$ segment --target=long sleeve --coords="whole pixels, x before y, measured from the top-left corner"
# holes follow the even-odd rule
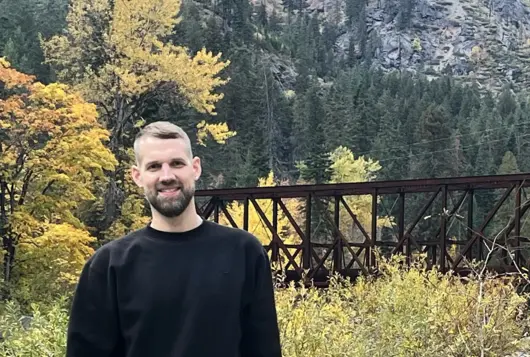
[[[96,266],[94,256],[85,265],[80,276],[76,289],[71,310],[67,335],[67,348],[66,357],[121,357],[120,348],[120,338],[114,281],[104,266]]]
[[[273,284],[271,273],[270,262],[264,249],[256,261],[254,278],[252,284],[250,284],[250,297],[242,315],[242,357],[281,357],[281,349],[276,308],[275,303]]]

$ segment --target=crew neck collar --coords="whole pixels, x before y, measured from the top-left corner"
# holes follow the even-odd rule
[[[182,242],[191,240],[199,238],[205,230],[209,224],[208,220],[203,220],[198,226],[190,230],[181,232],[175,232],[163,231],[156,229],[151,226],[151,222],[146,225],[145,229],[146,233],[149,238],[162,241],[177,242]]]

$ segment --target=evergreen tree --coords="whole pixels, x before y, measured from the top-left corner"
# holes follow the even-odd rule
[[[305,108],[304,112],[305,116],[306,135],[308,135],[305,140],[306,146],[304,153],[304,159],[305,167],[301,172],[301,177],[304,181],[318,184],[327,183],[330,178],[330,164],[329,153],[326,149],[326,145],[323,127],[323,123],[325,114],[320,98],[318,86],[314,83],[309,89],[305,96]]]
[[[522,106],[522,108],[518,108],[515,115],[515,121],[512,130],[514,134],[515,138],[515,148],[514,153],[519,164],[518,166],[522,172],[530,172],[530,160],[527,159],[530,157],[530,114],[525,106]]]
[[[325,120],[323,126],[327,143],[326,150],[331,151],[340,146],[351,148],[358,150],[356,139],[363,135],[359,130],[360,127],[357,121],[358,118],[356,109],[354,105],[354,98],[352,85],[349,72],[343,72],[338,78],[336,82],[326,93],[325,100],[322,102],[325,107]]]
[[[517,108],[517,104],[515,99],[512,94],[509,88],[504,88],[499,97],[497,106],[498,112],[502,118],[506,119],[512,114],[514,113]]]
[[[408,165],[408,148],[402,130],[402,126],[397,114],[397,108],[393,99],[387,92],[381,99],[380,109],[382,113],[381,123],[378,134],[375,139],[374,147],[372,156],[383,164],[381,172],[380,179],[387,179],[391,180],[407,178],[409,172],[406,168]],[[387,109],[386,113],[383,108]]]
[[[183,1],[182,20],[175,28],[172,38],[174,42],[182,41],[189,48],[192,53],[195,53],[205,46],[205,32],[201,25],[202,21],[200,11],[200,7],[190,0]]]
[[[306,147],[304,151],[305,156],[303,162],[298,165],[301,183],[321,184],[328,183],[332,175],[330,154],[326,149],[325,138],[323,128],[323,122],[325,114],[321,100],[318,85],[313,82],[304,97],[304,108],[306,132],[308,136],[306,139]],[[312,201],[311,218],[311,234],[313,242],[331,242],[334,236],[330,221],[329,198],[314,197]]]
[[[461,133],[457,129],[451,136],[449,152],[453,162],[452,170],[451,174],[456,177],[461,176],[467,176],[471,174],[472,167],[470,165],[467,157],[464,150]]]
[[[268,20],[267,11],[265,3],[262,3],[257,6],[257,8],[256,21],[258,25],[265,29],[265,31],[267,30],[268,26]]]
[[[215,16],[209,16],[206,21],[206,27],[204,31],[204,39],[203,39],[205,47],[209,49],[214,53],[223,53],[230,52],[226,50],[229,50],[229,42],[227,38],[225,38],[223,29],[221,23],[217,20]]]
[[[57,33],[67,25],[65,21],[67,10],[68,0],[0,0],[0,56],[6,56],[12,66],[26,73],[36,75],[38,80],[48,83],[55,79],[53,73],[44,62],[44,57],[40,44],[39,35],[46,39]]]
[[[224,33],[230,45],[240,45],[243,43],[251,43],[253,40],[253,32],[251,24],[251,16],[252,12],[251,3],[246,0],[222,0],[217,3],[217,7],[219,10],[224,23],[223,28],[229,30]]]
[[[416,175],[427,178],[452,176],[453,172],[453,157],[451,153],[451,133],[450,129],[447,125],[448,115],[443,107],[431,104],[423,113],[420,119],[420,125],[416,136],[421,144],[415,154],[418,160]]]

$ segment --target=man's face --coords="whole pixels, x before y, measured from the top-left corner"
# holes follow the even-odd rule
[[[152,137],[143,137],[140,142],[138,155],[139,159],[138,165],[132,168],[133,178],[137,185],[143,188],[146,198],[154,209],[167,218],[179,216],[188,206],[194,195],[195,189],[195,182],[201,174],[200,159],[191,157],[189,149],[185,141],[181,139],[160,139]]]

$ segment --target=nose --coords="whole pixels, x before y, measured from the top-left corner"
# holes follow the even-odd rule
[[[164,181],[171,180],[173,179],[173,175],[171,171],[170,165],[167,164],[167,163],[163,163],[165,164],[162,164],[161,172],[160,181]]]

